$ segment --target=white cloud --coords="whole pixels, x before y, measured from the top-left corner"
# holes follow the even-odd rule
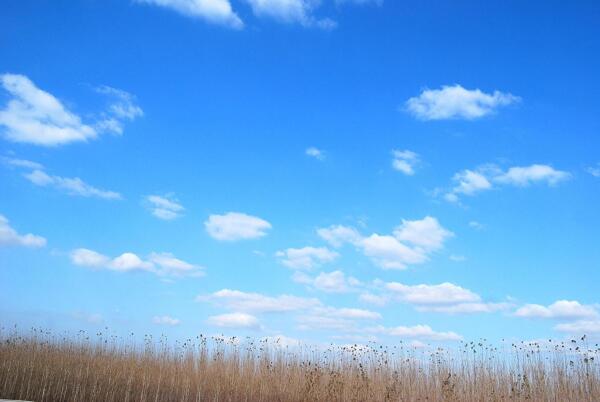
[[[305,150],[305,154],[308,156],[312,157],[319,160],[324,160],[325,158],[325,152],[315,147],[310,147]]]
[[[288,337],[283,335],[277,335],[261,338],[272,347],[285,348],[293,348],[301,346],[301,341],[297,339]]]
[[[588,173],[595,177],[600,177],[600,163],[599,163],[595,165],[597,166],[590,166],[585,169]]]
[[[301,272],[295,272],[293,278],[295,282],[309,285],[318,290],[328,293],[343,293],[352,291],[360,282],[356,279],[352,277],[348,277],[341,271],[337,270],[329,273],[323,272],[319,273],[316,277],[313,278]]]
[[[14,74],[2,74],[0,78],[0,82],[5,90],[13,96],[4,109],[0,110],[0,125],[5,128],[2,132],[3,136],[10,141],[46,146],[54,146],[79,141],[86,141],[97,136],[96,130],[92,127],[83,123],[79,117],[65,108],[61,102],[51,94],[40,89],[26,76]]]
[[[209,235],[215,239],[222,241],[233,241],[259,238],[265,236],[267,231],[272,227],[270,223],[260,218],[242,213],[234,212],[230,212],[223,215],[210,215],[208,219],[204,224]]]
[[[276,253],[277,257],[281,258],[281,263],[286,266],[293,269],[304,269],[309,270],[322,264],[334,261],[339,255],[339,254],[324,247],[317,248],[315,247],[304,247],[302,248],[290,248]]]
[[[157,316],[153,317],[152,322],[157,325],[176,326],[180,324],[180,320],[169,316],[164,315],[166,316]]]
[[[258,17],[264,17],[271,18],[280,22],[290,24],[297,23],[306,27],[315,27],[325,29],[330,29],[335,28],[336,23],[330,19],[317,19],[312,14],[315,7],[319,5],[319,1],[309,0],[246,0],[250,5],[254,14]]]
[[[28,180],[35,185],[44,187],[46,186],[50,186],[63,191],[70,195],[89,197],[95,197],[110,200],[119,200],[123,197],[117,192],[99,189],[86,183],[78,177],[72,178],[50,175],[42,170],[33,170],[32,172],[22,175]]]
[[[453,254],[449,256],[449,259],[454,262],[463,262],[467,260],[467,259],[465,256],[461,255],[455,255]]]
[[[416,307],[416,310],[422,312],[431,312],[447,314],[465,314],[486,313],[490,313],[507,310],[513,306],[509,303],[502,302],[500,303],[490,303],[471,302],[467,303],[462,303],[447,305],[432,305],[426,306],[422,305]]]
[[[366,303],[371,304],[378,306],[385,306],[389,301],[389,297],[381,295],[376,295],[369,292],[365,292],[367,293],[363,293],[359,296],[359,300]]]
[[[485,227],[486,226],[477,221],[471,221],[467,224],[473,229],[478,230],[483,230]]]
[[[440,89],[426,89],[417,97],[410,98],[406,103],[407,110],[417,118],[424,120],[461,119],[473,120],[493,113],[497,108],[511,104],[520,101],[520,98],[509,93],[504,93],[499,91],[495,91],[491,94],[485,93],[478,89],[472,90],[468,90],[457,84],[453,86],[444,86]]]
[[[393,236],[373,234],[371,236],[364,238],[361,242],[360,246],[365,255],[373,260],[374,263],[384,269],[406,269],[408,265],[423,264],[428,258],[424,250],[412,248],[400,242]]]
[[[494,178],[495,181],[504,184],[509,184],[522,187],[527,186],[534,182],[544,182],[550,185],[555,185],[570,178],[570,174],[566,172],[557,170],[548,165],[533,164],[535,165],[523,167],[512,167],[508,169],[508,171]]]
[[[73,250],[70,254],[71,261],[74,265],[97,269],[105,269],[122,272],[141,271],[146,271],[154,273],[159,276],[181,277],[186,276],[197,277],[203,275],[202,268],[188,263],[182,260],[175,258],[171,253],[151,253],[148,259],[144,260],[134,253],[128,252],[124,253],[119,256],[112,258],[89,249],[81,248]]]
[[[299,324],[298,328],[302,330],[331,330],[343,332],[358,332],[357,321],[370,320],[378,320],[382,318],[379,313],[368,310],[349,308],[320,307],[299,316],[296,319]]]
[[[45,167],[39,163],[33,161],[21,159],[16,158],[2,157],[3,162],[8,165],[11,166],[19,168],[24,168],[32,170],[41,170]]]
[[[581,320],[570,323],[565,323],[559,324],[554,327],[555,330],[572,334],[581,335],[592,334],[596,334],[600,333],[600,320]]]
[[[156,195],[150,195],[145,198],[151,212],[154,216],[162,220],[172,220],[178,218],[185,209],[179,202],[178,200],[171,195],[160,196]]]
[[[404,338],[413,338],[430,340],[435,341],[458,341],[462,340],[462,337],[454,332],[437,332],[427,325],[415,325],[417,326],[406,327],[408,326],[387,327],[379,326],[367,329],[371,332]]]
[[[202,19],[209,22],[226,26],[236,29],[242,29],[245,25],[240,18],[233,10],[229,0],[135,0],[140,3],[145,3],[172,9],[185,16]]]
[[[321,228],[317,230],[317,234],[323,239],[329,243],[334,247],[339,248],[345,243],[358,244],[362,238],[356,229],[350,227],[339,225],[334,225],[328,228]]]
[[[484,191],[490,190],[494,187],[493,183],[500,185],[510,185],[520,187],[526,187],[533,183],[545,183],[551,186],[556,185],[571,178],[571,174],[567,172],[558,170],[549,165],[535,164],[529,166],[519,167],[511,167],[504,171],[493,165],[488,164],[473,170],[466,169],[455,174],[452,179],[455,183],[454,187],[443,196],[449,202],[459,202],[459,195],[466,195],[471,196]]]
[[[322,228],[317,230],[318,235],[334,246],[339,247],[346,242],[352,244],[377,265],[384,269],[405,269],[410,265],[421,264],[427,261],[431,253],[442,248],[446,240],[453,236],[452,232],[442,227],[435,218],[427,216],[421,220],[403,220],[401,225],[394,230],[393,235],[380,235],[376,233],[364,238],[353,228],[338,225],[327,228]]]
[[[207,321],[210,325],[227,328],[232,328],[251,329],[256,330],[260,329],[260,324],[258,320],[255,316],[244,313],[237,312],[231,313],[218,315],[209,317]]]
[[[274,297],[267,296],[257,293],[251,293],[228,289],[224,289],[208,295],[197,296],[197,301],[203,302],[204,301],[212,302],[228,309],[246,312],[263,313],[277,313],[304,310],[316,307],[321,305],[320,300],[313,298],[305,298],[288,295],[282,295]]]
[[[44,247],[46,244],[46,239],[42,237],[30,233],[22,235],[9,225],[9,220],[4,216],[0,214],[0,246],[13,246],[11,245],[30,247],[35,248]]]
[[[427,285],[423,284],[417,285],[406,285],[396,282],[386,283],[386,289],[390,290],[400,300],[407,303],[424,305],[435,304],[448,304],[472,302],[476,302],[480,301],[480,297],[476,294],[469,290],[448,282],[437,285]]]
[[[393,234],[398,240],[408,242],[427,251],[433,251],[438,250],[443,247],[445,241],[449,238],[454,236],[454,234],[441,226],[435,217],[427,216],[421,220],[402,220],[402,224],[394,230]]]
[[[135,96],[125,91],[107,86],[101,86],[95,89],[99,93],[110,96],[113,100],[109,106],[108,115],[105,115],[103,119],[98,122],[96,126],[100,131],[106,131],[115,134],[122,134],[123,130],[124,120],[132,121],[139,117],[143,116],[143,110],[136,104]]]
[[[579,319],[596,317],[598,316],[598,312],[594,306],[587,305],[583,305],[576,301],[560,300],[548,306],[545,306],[537,304],[527,304],[520,308],[515,312],[515,316],[529,318],[567,319]]]
[[[417,153],[407,150],[399,151],[401,150],[393,150],[392,153],[393,156],[392,165],[394,169],[411,176],[414,175],[416,166],[419,162],[419,156]]]
[[[375,5],[380,6],[383,4],[383,0],[335,0],[335,3],[340,5],[344,4],[365,5],[371,4]]]

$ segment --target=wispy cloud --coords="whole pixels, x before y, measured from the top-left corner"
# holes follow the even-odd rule
[[[482,192],[491,190],[495,187],[505,186],[526,187],[538,183],[550,186],[555,186],[562,182],[569,180],[572,176],[569,172],[558,170],[549,165],[538,164],[534,164],[527,166],[517,166],[511,167],[504,171],[495,165],[488,164],[480,167],[474,170],[466,169],[455,174],[452,179],[454,186],[443,195],[445,200],[455,203],[459,201],[461,195],[472,196]]]
[[[176,326],[180,324],[182,322],[178,319],[170,316],[164,315],[166,316],[157,316],[153,317],[152,322],[157,325],[172,326]]]
[[[283,265],[293,269],[305,269],[309,270],[322,264],[332,262],[339,256],[336,252],[324,247],[304,247],[302,248],[289,248],[285,250],[276,252],[276,256],[280,258]]]
[[[313,15],[314,10],[320,3],[310,0],[245,0],[251,7],[255,16],[262,18],[270,18],[282,23],[291,24],[299,24],[305,27],[314,27],[324,29],[332,29],[336,27],[336,22],[328,18],[318,18]]]
[[[172,220],[180,217],[182,213],[185,209],[173,195],[169,194],[163,196],[155,195],[150,195],[144,198],[149,209],[154,216],[162,220]]]
[[[119,200],[123,197],[117,192],[100,189],[86,183],[78,177],[70,178],[47,174],[44,170],[35,170],[22,176],[35,185],[43,187],[52,187],[65,192],[69,195],[87,197],[93,197],[111,200]]]
[[[305,150],[305,154],[310,157],[314,158],[318,160],[324,160],[326,156],[324,151],[315,147],[310,147]]]
[[[73,250],[70,254],[71,261],[74,265],[96,269],[104,269],[122,272],[144,271],[151,272],[162,277],[199,277],[204,275],[203,268],[199,266],[191,264],[177,258],[170,253],[151,253],[146,260],[131,252],[126,252],[116,257],[112,258],[92,250],[83,248]]]
[[[393,156],[392,165],[394,169],[403,173],[410,176],[414,175],[415,171],[415,167],[419,164],[419,155],[413,151],[405,150],[395,150],[391,152]]]
[[[224,241],[235,241],[261,238],[266,235],[268,230],[272,227],[270,223],[261,218],[237,212],[230,212],[223,215],[210,215],[208,219],[204,224],[207,232],[210,236],[217,240]]]
[[[0,246],[21,246],[35,248],[44,247],[47,243],[46,239],[40,236],[29,233],[30,234],[19,234],[15,229],[10,226],[9,221],[5,216],[0,214]]]
[[[520,98],[509,93],[505,93],[497,91],[488,94],[478,89],[470,90],[464,88],[460,85],[456,84],[452,86],[442,86],[441,89],[425,89],[419,96],[408,99],[405,104],[406,110],[419,119],[424,120],[463,119],[471,120],[483,117],[492,113],[500,107],[512,104],[520,101]]]
[[[242,29],[244,24],[240,17],[235,13],[229,0],[134,0],[139,3],[153,5],[171,9],[185,16],[202,19],[208,22],[225,26],[235,29]]]
[[[96,125],[99,131],[105,131],[121,135],[123,132],[124,121],[132,121],[139,117],[143,116],[143,111],[136,102],[135,96],[125,91],[104,85],[96,88],[97,92],[108,96],[112,99],[108,107],[108,111],[105,115]]]

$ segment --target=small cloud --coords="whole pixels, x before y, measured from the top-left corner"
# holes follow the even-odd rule
[[[526,304],[517,310],[514,315],[518,317],[529,318],[564,319],[581,319],[598,317],[598,310],[593,306],[581,304],[577,301],[559,300],[548,306],[545,306],[537,304]]]
[[[460,255],[455,255],[453,254],[449,256],[449,259],[454,262],[463,262],[467,260],[468,259],[464,256]]]
[[[125,91],[104,85],[96,88],[96,92],[110,97],[113,99],[109,106],[108,112],[106,116],[95,125],[99,131],[104,131],[119,135],[123,133],[124,120],[132,121],[139,117],[143,116],[143,110],[137,105],[135,96]]]
[[[440,332],[434,331],[429,325],[417,325],[409,327],[407,326],[387,327],[379,326],[368,329],[370,332],[408,339],[414,338],[435,341],[459,341],[463,339],[462,337],[454,332]]]
[[[504,173],[494,178],[494,180],[500,183],[523,187],[527,186],[535,182],[544,182],[552,186],[569,179],[572,175],[570,173],[554,169],[553,167],[546,165],[534,164],[534,165],[522,167],[511,167]]]
[[[15,158],[3,157],[1,159],[5,164],[13,167],[22,168],[33,170],[40,170],[44,169],[43,165],[39,163],[27,160]]]
[[[197,296],[196,300],[200,302],[210,302],[228,309],[237,311],[259,313],[268,313],[300,311],[319,306],[322,304],[316,298],[305,298],[288,295],[268,296],[258,293],[243,292],[238,290],[223,289],[208,295]]]
[[[477,221],[470,221],[468,224],[470,228],[471,228],[475,230],[482,230],[486,227],[483,224]]]
[[[307,275],[302,272],[295,272],[293,278],[294,282],[305,284],[310,286],[317,290],[329,293],[346,293],[354,290],[356,286],[360,284],[358,280],[352,277],[347,277],[341,270],[330,272],[321,272],[314,278]]]
[[[261,326],[258,320],[255,316],[246,313],[234,312],[236,313],[231,313],[213,316],[209,317],[207,321],[209,325],[225,328],[231,328],[246,329],[259,330]]]
[[[44,170],[33,170],[32,172],[22,175],[28,180],[35,185],[43,187],[47,187],[48,186],[63,191],[69,195],[87,197],[94,197],[109,200],[121,200],[122,196],[117,192],[100,189],[88,184],[79,178],[78,177],[70,178],[47,174]]]
[[[233,241],[253,239],[264,237],[272,226],[269,222],[261,218],[237,212],[230,212],[223,215],[210,215],[208,219],[204,224],[207,232],[210,236],[217,240],[224,241]]]
[[[418,119],[425,120],[461,119],[472,120],[483,117],[492,113],[500,107],[512,104],[520,101],[520,98],[509,93],[505,93],[498,91],[488,94],[478,89],[470,90],[464,88],[457,84],[453,86],[444,86],[440,89],[426,89],[417,97],[410,98],[405,104],[406,110]]]
[[[0,214],[0,246],[21,246],[35,248],[44,247],[47,242],[45,238],[30,233],[22,235],[19,233],[9,225],[9,220],[4,216]]]
[[[326,155],[325,156],[325,151],[319,149],[315,147],[310,147],[305,150],[305,154],[310,157],[314,158],[321,161],[325,159]]]
[[[233,11],[231,4],[229,0],[173,0],[135,0],[137,3],[148,4],[171,9],[185,16],[202,19],[208,22],[225,26],[235,29],[242,29],[244,24],[240,17]]]
[[[151,195],[144,198],[152,214],[159,219],[164,220],[172,220],[180,217],[185,208],[180,204],[178,200],[171,195],[169,194],[163,196],[155,195]]]
[[[313,14],[314,9],[320,3],[310,0],[246,0],[250,5],[255,16],[262,18],[270,18],[282,23],[289,24],[299,24],[305,27],[313,27],[328,30],[335,28],[338,23],[328,18],[318,19]]]
[[[595,177],[600,177],[600,163],[597,163],[596,166],[590,166],[585,169],[588,173]]]
[[[392,165],[394,169],[403,173],[410,176],[414,175],[415,171],[415,167],[419,164],[419,156],[417,153],[407,150],[400,151],[399,149],[392,151],[393,156]]]
[[[324,247],[305,247],[303,248],[289,248],[285,250],[276,252],[276,256],[280,258],[283,265],[293,269],[304,269],[309,270],[322,264],[331,262],[338,258],[339,254]]]
[[[166,315],[164,316],[157,316],[153,317],[152,322],[157,325],[172,326],[176,326],[180,324],[180,320]]]

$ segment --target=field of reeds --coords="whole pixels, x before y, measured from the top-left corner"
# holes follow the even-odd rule
[[[376,344],[318,347],[284,345],[276,340],[259,340],[200,336],[180,342],[170,342],[164,337],[156,339],[146,335],[144,342],[96,333],[92,336],[82,331],[77,334],[59,336],[33,328],[26,336],[16,330],[0,331],[0,398],[19,399],[33,401],[116,401],[442,401],[600,401],[600,367],[595,356],[599,355],[598,345],[589,345],[585,338],[563,342],[505,343],[497,347],[483,342],[464,342],[452,350],[431,348],[417,349],[399,344],[395,346],[380,346]]]

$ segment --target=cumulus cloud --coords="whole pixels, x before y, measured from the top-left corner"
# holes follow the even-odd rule
[[[360,330],[358,325],[360,321],[378,320],[382,318],[379,313],[368,310],[352,308],[319,307],[295,318],[298,323],[298,329],[303,330],[331,330],[343,332],[359,332]]]
[[[19,234],[15,229],[10,226],[9,221],[4,215],[0,214],[0,246],[21,246],[35,248],[45,247],[46,243],[46,239],[40,236],[29,233],[30,234]]]
[[[385,285],[386,289],[390,290],[398,299],[404,302],[423,305],[434,304],[450,304],[472,302],[476,302],[480,301],[480,296],[467,289],[461,287],[447,282],[437,285],[428,285],[424,284],[416,285],[406,285],[396,282],[390,282]]]
[[[48,174],[43,170],[37,169],[23,175],[28,180],[35,185],[45,187],[51,187],[65,192],[69,195],[87,197],[93,197],[111,200],[119,200],[123,197],[117,192],[100,189],[88,184],[79,178],[77,177],[71,178]]]
[[[157,325],[174,326],[176,326],[180,324],[180,320],[172,317],[170,316],[164,315],[166,316],[157,316],[153,317],[152,322]]]
[[[557,170],[547,165],[534,164],[534,165],[522,167],[511,167],[504,173],[494,178],[498,183],[507,184],[524,187],[536,182],[544,182],[550,185],[555,185],[570,178],[570,174],[566,172]]]
[[[515,316],[519,317],[530,318],[567,319],[580,319],[598,317],[598,311],[594,306],[588,305],[582,305],[577,301],[559,300],[548,306],[545,306],[537,304],[527,304],[521,307],[515,312]]]
[[[509,93],[504,93],[497,90],[489,94],[478,89],[470,90],[464,88],[457,84],[453,86],[444,86],[440,89],[425,89],[419,96],[408,99],[405,105],[407,110],[418,119],[425,120],[462,119],[472,120],[483,117],[492,113],[500,107],[512,104],[520,101],[520,98]]]
[[[272,227],[270,223],[263,219],[242,213],[236,212],[230,212],[223,215],[210,215],[208,219],[204,224],[207,232],[210,236],[217,240],[224,241],[234,241],[260,238],[266,235],[268,230]]]
[[[255,330],[259,330],[261,327],[259,321],[255,316],[245,313],[236,312],[234,313],[222,314],[209,317],[207,321],[209,325],[225,328],[250,329]]]
[[[339,254],[324,247],[317,248],[315,247],[304,247],[302,248],[289,248],[285,250],[276,252],[276,256],[280,258],[283,265],[293,269],[302,269],[309,270],[322,264],[331,262],[338,258]]]
[[[80,117],[66,109],[60,101],[51,94],[40,89],[26,76],[15,74],[2,74],[0,78],[1,85],[12,97],[4,109],[0,110],[0,126],[5,127],[1,134],[9,141],[33,144],[44,146],[54,146],[79,141],[86,141],[97,136],[96,130],[92,127],[83,123]]]
[[[168,194],[163,196],[155,195],[151,195],[144,198],[152,215],[162,220],[172,220],[180,217],[185,208],[180,204],[178,200],[171,195]]]
[[[554,329],[558,331],[576,335],[600,334],[600,320],[580,320],[575,322],[567,323],[562,323],[555,326]]]
[[[299,24],[306,27],[315,27],[325,29],[331,29],[336,27],[336,23],[332,20],[327,18],[322,19],[316,18],[313,14],[314,9],[319,5],[319,1],[309,0],[246,0],[250,5],[255,16],[270,18],[282,23],[291,24]]]
[[[242,29],[244,24],[240,17],[233,11],[231,4],[229,0],[135,0],[139,3],[143,3],[168,8],[173,10],[185,16],[202,19],[208,22],[218,24],[236,29]]]
[[[79,116],[69,110],[53,95],[39,88],[26,76],[15,74],[2,74],[0,78],[0,83],[4,89],[11,97],[5,108],[0,111],[0,127],[4,128],[0,133],[9,141],[45,146],[55,146],[94,139],[102,132],[123,133],[123,120],[132,120],[143,114],[142,109],[136,105],[134,96],[124,91],[106,86],[98,88],[98,92],[109,95],[116,99],[98,122],[92,125],[83,122]],[[38,167],[28,166],[34,169]]]
[[[321,304],[319,300],[314,298],[306,298],[287,295],[283,295],[272,297],[257,293],[251,293],[227,289],[223,289],[208,295],[202,295],[197,297],[197,301],[204,302],[211,302],[217,305],[233,310],[257,313],[276,313],[298,311],[320,306]]]
[[[458,341],[463,340],[461,336],[454,332],[440,332],[434,331],[429,325],[418,325],[414,326],[401,326],[391,327],[377,326],[369,329],[370,332],[408,339],[414,338],[435,341]]]
[[[310,147],[305,150],[305,154],[310,157],[314,158],[318,160],[324,160],[325,158],[325,152],[315,147]]]
[[[321,272],[315,277],[308,276],[302,272],[295,272],[293,279],[295,282],[308,285],[317,290],[329,293],[346,293],[355,290],[355,287],[361,283],[356,278],[348,277],[340,270],[337,270],[332,272]]]
[[[96,269],[104,269],[123,272],[142,271],[148,271],[160,276],[180,277],[187,276],[195,277],[202,276],[203,272],[201,267],[186,262],[176,258],[170,253],[151,253],[148,259],[144,260],[134,253],[126,252],[114,258],[109,257],[93,250],[83,248],[79,248],[71,251],[70,256],[71,261],[74,265]]]
[[[392,235],[382,235],[374,233],[369,236],[361,236],[356,229],[338,225],[325,228],[318,229],[317,234],[334,246],[339,247],[346,242],[353,245],[382,269],[404,269],[411,265],[421,264],[427,261],[432,253],[442,248],[446,240],[454,235],[453,233],[442,227],[436,218],[427,216],[421,220],[403,220],[401,225],[394,230]]]
[[[419,162],[419,155],[413,151],[405,150],[393,150],[392,153],[393,156],[392,165],[394,169],[401,172],[406,175],[412,176],[415,172],[415,168]]]
[[[455,174],[452,179],[454,186],[449,191],[445,193],[444,198],[450,202],[458,202],[461,195],[472,196],[478,193],[493,189],[495,184],[499,186],[507,186],[526,187],[535,183],[540,183],[554,186],[573,177],[570,173],[556,169],[549,165],[534,164],[529,166],[519,166],[511,167],[504,171],[494,165],[485,165],[473,170],[467,169]]]

